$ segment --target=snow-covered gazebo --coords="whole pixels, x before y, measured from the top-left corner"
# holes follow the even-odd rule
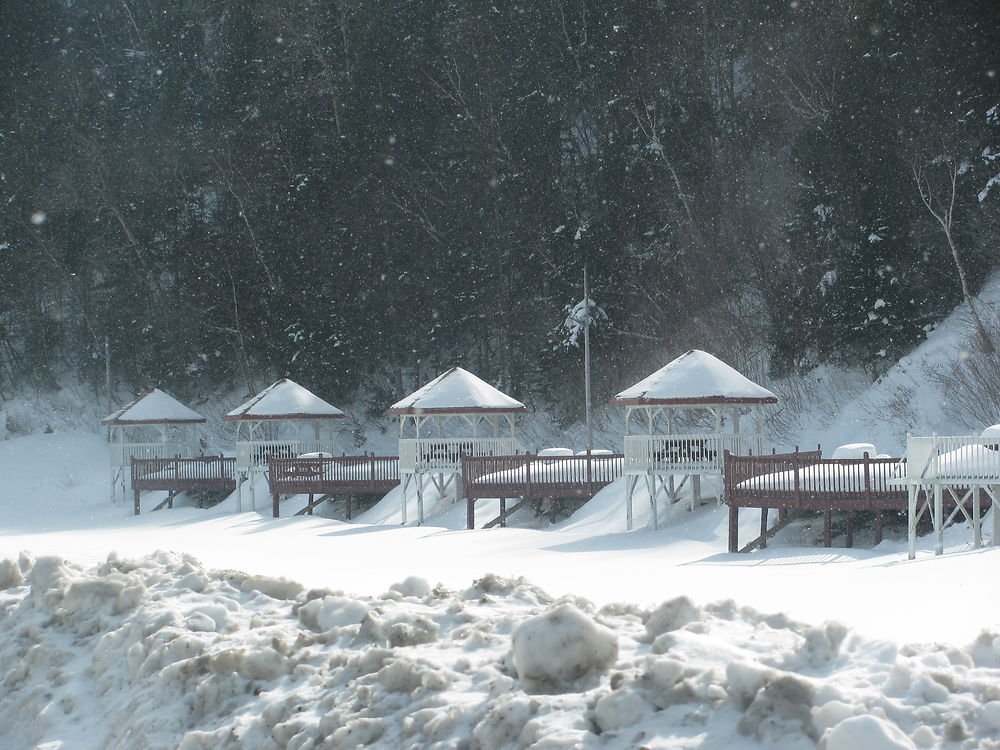
[[[391,406],[385,413],[400,418],[399,465],[402,488],[402,521],[406,523],[406,498],[410,483],[416,484],[418,523],[423,523],[423,475],[428,475],[442,496],[461,472],[461,456],[512,455],[520,448],[515,436],[515,416],[526,410],[525,405],[460,367],[454,367]]]
[[[192,457],[200,450],[194,426],[206,423],[207,419],[158,388],[154,388],[145,392],[118,410],[101,420],[101,425],[108,427],[111,459],[112,500],[116,501],[120,497],[124,498],[131,477],[130,466],[132,458],[155,458]]]
[[[627,494],[627,527],[632,528],[632,496],[640,478],[645,477],[649,493],[654,527],[657,523],[656,508],[658,495],[665,492],[670,503],[675,502],[685,482],[692,480],[692,504],[700,498],[701,476],[722,475],[724,451],[743,455],[763,452],[767,442],[761,433],[761,412],[764,405],[777,403],[777,396],[709,353],[699,350],[690,350],[638,383],[620,393],[611,401],[612,405],[625,407],[624,470]],[[745,427],[748,417],[753,427]]]
[[[288,378],[282,378],[227,414],[224,419],[236,423],[236,470],[242,479],[254,479],[256,474],[266,473],[268,457],[293,457],[308,453],[335,453],[337,444],[334,426],[336,420],[346,416],[343,412]],[[255,491],[251,480],[251,498]]]

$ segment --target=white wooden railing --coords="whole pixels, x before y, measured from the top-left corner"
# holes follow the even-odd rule
[[[521,450],[521,446],[515,438],[468,437],[470,438],[437,438],[399,439],[399,462],[400,472],[411,473],[418,471],[459,471],[461,467],[461,458],[463,454],[474,456],[512,455]]]
[[[1000,484],[1000,438],[968,436],[933,436],[929,437],[907,437],[905,476],[907,483],[920,483],[965,481],[988,484]]]
[[[625,437],[624,474],[671,473],[722,473],[724,452],[728,450],[736,455],[762,454],[771,450],[770,440],[758,435],[685,434],[681,435],[638,435]]]
[[[172,458],[177,457],[188,458],[193,456],[193,449],[191,445],[186,443],[169,442],[165,443],[114,443],[110,444],[112,467],[125,467],[130,465],[132,457],[141,459],[156,458]]]
[[[305,453],[324,452],[332,454],[335,448],[333,441],[329,440],[304,440],[287,439],[279,440],[239,441],[236,445],[236,465],[238,471],[265,471],[267,467],[267,461],[269,456],[284,458],[293,458]]]

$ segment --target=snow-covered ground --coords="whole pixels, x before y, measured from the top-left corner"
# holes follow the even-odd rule
[[[1000,727],[1000,602],[989,572],[1000,560],[1000,550],[969,551],[965,529],[952,529],[948,555],[934,559],[927,544],[913,563],[899,540],[857,550],[804,547],[794,537],[750,556],[725,554],[726,512],[712,502],[693,512],[676,509],[663,529],[624,533],[623,487],[616,482],[557,527],[464,531],[464,509],[447,498],[427,497],[430,524],[398,526],[398,490],[352,524],[318,516],[273,519],[256,512],[236,513],[233,498],[210,510],[182,507],[132,517],[128,506],[109,502],[106,444],[93,433],[56,433],[0,441],[0,559],[0,612],[0,748],[83,748],[351,747],[369,740],[379,747],[733,747],[813,747],[829,728],[828,748],[983,747]],[[552,619],[540,643],[592,643],[582,636],[562,638],[563,628],[598,626],[612,633],[617,655],[579,666],[597,646],[562,655],[552,646],[526,649],[518,667],[514,634],[532,616]],[[745,511],[743,537],[755,536],[756,514]],[[636,502],[638,528],[647,521],[647,503]],[[573,675],[555,685],[537,677],[548,673]],[[969,739],[942,746],[943,737]]]

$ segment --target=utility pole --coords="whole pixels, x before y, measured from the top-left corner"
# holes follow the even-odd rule
[[[593,435],[591,413],[591,382],[589,329],[591,322],[589,288],[586,264],[584,267],[584,345],[585,367],[585,403],[587,450],[588,457],[593,454]]]
[[[106,335],[104,345],[105,353],[105,393],[107,405],[106,413],[110,415],[113,409],[112,397],[111,374],[111,364],[110,353],[109,338]]]

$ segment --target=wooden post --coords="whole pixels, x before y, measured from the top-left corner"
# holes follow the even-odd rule
[[[853,548],[854,538],[854,521],[852,512],[848,510],[847,515],[846,547]]]
[[[907,518],[908,534],[908,559],[915,559],[916,539],[916,515],[918,488],[915,484],[908,485],[908,514]]]
[[[348,494],[346,501],[346,519],[351,521],[352,517],[352,508],[353,504],[354,496],[353,494]]]
[[[134,515],[140,515],[140,490],[134,490]]]
[[[875,522],[875,545],[880,544],[883,540],[883,528],[884,522],[883,515],[883,511],[880,509],[876,511]]]
[[[475,499],[470,497],[466,497],[467,509],[467,529],[471,530],[475,529]]]
[[[499,500],[499,507],[501,516],[501,520],[500,527],[507,527],[506,518],[506,498],[501,497]]]
[[[313,510],[314,494],[309,492],[308,497],[307,515],[313,515]]]
[[[738,525],[739,521],[739,507],[734,503],[730,503],[729,510],[729,553],[737,553],[739,549],[738,541],[739,531]]]
[[[992,521],[992,534],[991,545],[996,546],[1000,545],[1000,508],[997,507],[1000,499],[1000,486],[992,485],[990,495],[991,499]]]
[[[832,546],[832,536],[831,529],[832,511],[826,510],[823,515],[824,521],[824,546],[828,548]]]
[[[794,491],[795,505],[796,509],[802,509],[801,496],[800,478],[799,471],[799,463],[798,448],[796,445],[796,450],[792,457],[793,465]]]
[[[761,549],[766,549],[767,545],[766,536],[767,528],[768,510],[768,506],[762,506],[760,513],[761,541],[759,547]]]
[[[280,514],[279,507],[280,495],[276,492],[272,492],[272,513],[274,518],[279,518]]]

